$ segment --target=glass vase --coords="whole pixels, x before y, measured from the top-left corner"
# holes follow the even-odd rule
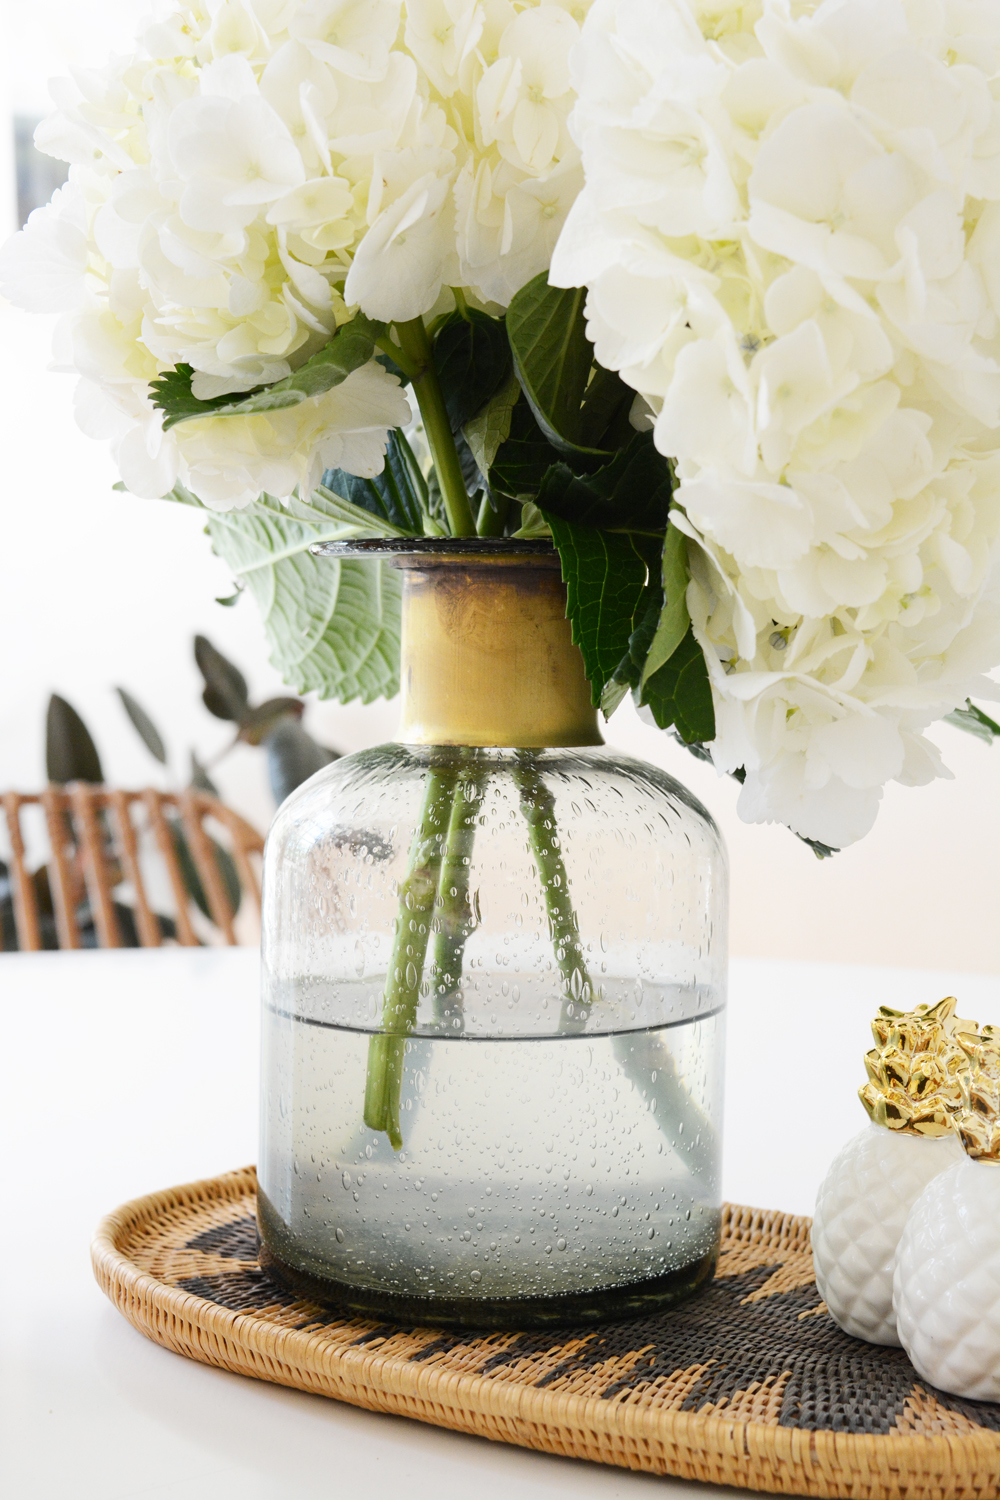
[[[711,818],[690,794],[660,770],[602,747],[580,655],[571,638],[558,562],[551,549],[506,543],[410,542],[393,559],[403,572],[402,719],[398,742],[348,756],[316,774],[284,803],[268,836],[264,877],[262,1122],[259,1179],[260,1263],[284,1285],[354,1314],[448,1326],[530,1327],[640,1315],[691,1293],[713,1274],[719,1239],[727,884],[725,850]]]

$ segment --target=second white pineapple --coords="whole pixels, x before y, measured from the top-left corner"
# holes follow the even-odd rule
[[[963,1079],[964,1106],[958,1116],[958,1129],[967,1157],[935,1179],[923,1192],[910,1213],[898,1247],[894,1287],[894,1301],[900,1339],[917,1372],[937,1388],[973,1400],[1000,1401],[1000,1029],[985,1027],[981,1035],[963,1035],[959,1039],[972,1064]]]

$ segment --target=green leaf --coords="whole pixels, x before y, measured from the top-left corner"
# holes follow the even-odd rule
[[[708,672],[703,651],[689,628],[682,641],[665,664],[645,681],[640,697],[641,704],[649,707],[658,726],[662,729],[674,726],[684,742],[709,742],[715,738],[714,709]]]
[[[973,735],[991,745],[994,739],[1000,737],[1000,726],[969,700],[967,699],[965,708],[956,710],[944,717],[944,722]]]
[[[100,784],[105,780],[96,746],[81,717],[67,701],[58,695],[52,694],[48,703],[46,725],[46,762],[47,778],[50,783],[63,784],[78,781]]]
[[[322,487],[382,523],[388,523],[388,532],[383,525],[368,531],[368,535],[423,536],[423,493],[419,488],[422,478],[404,435],[397,429],[390,433],[383,471],[372,479],[364,479],[341,470],[328,470],[323,474]]]
[[[271,729],[265,741],[268,760],[268,773],[271,790],[276,804],[280,805],[295,789],[316,772],[339,758],[339,753],[317,743],[296,719],[286,718]]]
[[[662,607],[662,590],[657,580],[652,576],[643,592],[636,614],[636,626],[629,638],[627,651],[604,689],[600,707],[606,718],[610,718],[628,691],[638,688]]]
[[[565,290],[549,287],[547,273],[542,272],[516,294],[507,310],[506,327],[518,379],[543,433],[557,448],[586,449],[581,409],[593,363],[593,349],[586,335],[584,315],[586,292],[583,288]]]
[[[194,637],[194,653],[196,662],[205,682],[203,700],[210,713],[221,719],[241,724],[248,708],[249,698],[247,683],[239,669],[225,657],[202,634]]]
[[[242,586],[236,588],[234,592],[228,596],[217,596],[214,601],[222,607],[231,608],[238,602],[243,591]]]
[[[367,703],[380,696],[392,697],[398,690],[400,595],[398,571],[375,559],[362,560],[313,557],[309,549],[318,542],[344,538],[344,502],[319,489],[307,501],[294,497],[285,505],[266,495],[244,510],[220,513],[204,510],[213,548],[252,592],[261,611],[274,665],[287,683],[301,693],[312,691],[345,702],[358,698]],[[179,486],[168,498],[198,506],[196,498]],[[373,523],[367,534],[380,534]]]
[[[463,434],[482,475],[488,475],[500,448],[510,435],[513,410],[521,395],[520,386],[515,375],[511,374],[505,382],[477,413],[463,425]]]
[[[662,536],[667,525],[673,483],[669,463],[656,450],[651,433],[634,433],[628,446],[616,453],[609,463],[588,474],[575,474],[565,462],[558,462],[547,470],[535,501],[540,509],[580,525],[587,525],[615,531],[638,531]]]
[[[150,383],[150,395],[153,406],[164,412],[163,429],[167,430],[181,421],[218,414],[222,409],[233,405],[232,395],[225,395],[201,400],[193,396],[191,386],[195,372],[192,366],[186,363],[179,363],[175,369],[164,372]],[[240,398],[245,399],[265,389],[265,386],[257,386]]]
[[[433,342],[434,363],[452,430],[455,434],[476,414],[506,380],[511,367],[511,354],[503,321],[477,310],[454,311],[440,321]]]
[[[128,691],[119,686],[116,690],[130,721],[151,754],[164,766],[167,762],[167,754],[162,737],[146,711]]]
[[[218,798],[219,792],[217,787],[210,777],[206,768],[199,759],[196,753],[193,749],[190,753],[190,787],[196,790]]]
[[[581,412],[581,430],[592,444],[599,444],[606,449],[614,449],[627,444],[634,431],[627,420],[636,397],[636,391],[625,384],[616,372],[606,370],[595,362],[583,400]],[[618,441],[614,435],[620,428],[623,438]]]
[[[686,601],[686,592],[689,574],[686,538],[674,527],[668,525],[662,555],[662,606],[657,627],[649,648],[641,678],[642,685],[670,659],[686,636],[690,622]]]
[[[300,698],[278,697],[266,701],[258,706],[248,710],[240,726],[239,741],[255,746],[262,744],[279,724],[290,719],[301,720],[306,707]]]
[[[205,416],[247,415],[293,406],[332,389],[373,357],[377,341],[386,327],[358,313],[351,322],[340,327],[327,344],[289,376],[268,386],[257,387],[234,400],[231,395],[201,400],[193,396],[191,390],[193,371],[189,365],[180,365],[150,383],[153,405],[165,412],[163,427],[165,431],[179,422]]]
[[[581,649],[595,707],[600,705],[605,688],[629,652],[631,638],[648,604],[649,565],[632,536],[574,524],[543,511],[560,555],[563,579],[567,587],[567,614],[571,622],[573,640]]]
[[[525,539],[551,539],[552,534],[550,526],[536,506],[530,501],[525,501],[522,506],[520,527],[511,534],[516,538]]]
[[[211,909],[195,862],[183,830],[177,822],[172,825],[172,835],[178,863],[185,889],[206,918],[213,920]],[[242,892],[235,862],[229,852],[213,839],[208,838],[233,916],[237,915],[241,902]]]
[[[347,540],[355,538],[401,537],[412,534],[386,521],[378,518],[374,510],[354,503],[323,485],[314,490],[310,501],[313,508],[322,508],[323,512],[336,526],[329,539]],[[325,479],[341,471],[327,471]]]
[[[535,499],[550,468],[563,457],[544,436],[526,402],[517,402],[511,411],[509,433],[498,449],[487,476],[490,489],[516,500]]]

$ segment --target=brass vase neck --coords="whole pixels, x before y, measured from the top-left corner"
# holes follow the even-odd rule
[[[557,557],[541,556],[408,556],[397,560],[403,574],[400,742],[409,744],[526,748],[582,746],[602,743],[580,652],[573,644]]]

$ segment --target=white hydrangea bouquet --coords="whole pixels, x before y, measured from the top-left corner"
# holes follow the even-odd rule
[[[69,182],[2,252],[4,290],[22,308],[60,312],[56,362],[79,373],[77,416],[84,431],[109,441],[127,489],[204,507],[212,543],[261,603],[277,666],[298,690],[367,700],[397,689],[398,609],[392,573],[375,562],[314,560],[308,547],[333,537],[425,535],[551,536],[561,556],[571,616],[595,698],[609,714],[629,690],[655,721],[743,782],[739,810],[748,821],[782,821],[825,853],[870,829],[886,781],[921,784],[947,772],[924,730],[942,716],[989,737],[1000,730],[969,698],[998,696],[986,674],[1000,662],[1000,6],[982,0],[204,0],[151,22],[133,54],[56,87],[57,113],[38,129],[37,145],[71,163]]]

